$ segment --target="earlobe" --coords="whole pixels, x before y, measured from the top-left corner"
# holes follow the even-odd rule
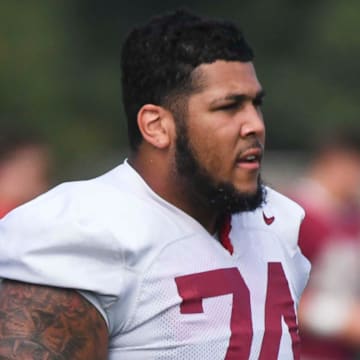
[[[170,143],[170,138],[167,125],[166,127],[166,111],[161,107],[156,105],[150,104],[146,104],[139,110],[137,119],[138,125],[143,137],[145,141],[157,148],[162,149],[166,148]]]

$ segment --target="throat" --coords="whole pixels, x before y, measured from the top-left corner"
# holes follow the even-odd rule
[[[228,214],[227,215],[222,217],[221,221],[219,221],[218,231],[219,237],[220,242],[227,251],[232,255],[234,250],[230,239],[231,223],[231,216],[232,215]]]
[[[194,219],[204,227],[210,234],[215,234],[218,230],[218,221],[219,215],[217,211],[212,207],[206,206],[196,197],[192,196],[187,192],[185,196],[183,191],[177,191],[177,196],[173,198],[171,202],[177,207],[186,213]]]

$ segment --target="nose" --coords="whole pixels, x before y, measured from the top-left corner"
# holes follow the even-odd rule
[[[253,105],[254,104],[249,104],[244,114],[243,115],[242,124],[240,132],[240,137],[246,137],[254,135],[260,139],[264,139],[265,133],[265,124],[264,124],[262,112],[260,108]]]

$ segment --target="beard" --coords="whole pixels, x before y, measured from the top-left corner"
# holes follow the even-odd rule
[[[211,173],[204,168],[198,160],[191,146],[186,126],[184,121],[179,120],[175,122],[177,135],[175,153],[175,161],[176,173],[180,178],[189,197],[193,202],[197,202],[201,205],[214,210],[219,214],[234,213],[254,210],[261,206],[265,200],[266,190],[259,174],[257,182],[258,184],[256,191],[251,193],[238,191],[233,184],[229,182],[217,181]]]

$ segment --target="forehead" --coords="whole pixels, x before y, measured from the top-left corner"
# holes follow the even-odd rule
[[[193,77],[199,86],[198,95],[205,95],[212,98],[220,97],[229,94],[238,94],[254,96],[262,90],[262,88],[257,78],[254,66],[252,62],[227,61],[219,60],[210,64],[203,64],[199,66],[194,70]]]

